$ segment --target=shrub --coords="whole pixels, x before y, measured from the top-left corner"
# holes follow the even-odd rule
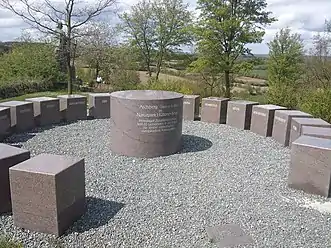
[[[313,89],[306,91],[306,92],[301,98],[299,102],[299,106],[301,110],[309,113],[316,117],[324,119],[326,121],[331,123],[331,89]]]
[[[39,81],[27,80],[24,80],[20,81],[11,83],[7,82],[5,83],[0,83],[0,99],[2,99],[14,97],[21,95],[38,92],[43,91],[47,91],[52,90],[56,88],[63,87],[57,85],[51,81]]]
[[[194,85],[194,84],[184,81],[163,80],[159,80],[151,79],[147,84],[143,85],[139,85],[139,89],[157,90],[172,91],[184,94],[195,94],[196,92]]]
[[[6,237],[0,237],[0,248],[23,248],[23,245],[17,242],[15,242]]]

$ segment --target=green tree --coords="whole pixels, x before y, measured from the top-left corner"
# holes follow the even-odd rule
[[[60,72],[56,61],[54,55],[54,49],[55,47],[50,44],[34,43],[26,43],[22,45],[17,45],[12,48],[10,52],[3,55],[0,60],[0,81],[7,81],[25,79],[44,79],[48,80],[57,81],[63,79],[63,75]]]
[[[182,0],[142,0],[132,7],[130,13],[125,13],[122,17],[125,32],[126,32],[131,43],[137,47],[150,77],[152,73],[151,65],[154,60],[156,63],[156,80],[158,78],[166,55],[171,52],[180,50],[181,45],[189,44],[192,41],[188,27],[192,20],[192,16],[188,9],[188,5],[184,4]]]
[[[245,46],[250,43],[260,43],[264,35],[264,27],[277,19],[270,17],[271,13],[265,10],[267,6],[266,0],[197,0],[197,8],[200,12],[197,24],[194,29],[197,41],[199,55],[199,59],[208,61],[216,67],[220,73],[224,73],[225,91],[225,96],[230,98],[231,82],[231,76],[237,67],[236,63],[239,57],[246,54],[250,54],[251,50]]]
[[[299,34],[291,34],[291,29],[285,28],[287,29],[282,29],[277,33],[272,41],[268,43],[269,49],[268,74],[269,91],[268,92],[268,101],[272,103],[277,104],[291,108],[295,108],[297,105],[297,91],[300,84],[299,80],[302,78],[304,57],[304,46]]]

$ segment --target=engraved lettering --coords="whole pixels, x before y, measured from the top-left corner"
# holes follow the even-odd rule
[[[205,106],[208,107],[212,107],[216,108],[217,106],[217,104],[205,103]]]
[[[31,112],[31,109],[23,109],[18,112],[22,113],[26,113]]]
[[[83,105],[86,103],[83,101],[80,101],[76,102],[71,102],[70,101],[69,106],[76,105]]]
[[[0,116],[0,120],[4,120],[8,118],[8,116],[6,115],[2,116]]]
[[[54,108],[55,106],[55,104],[50,104],[46,105],[46,108]]]
[[[282,123],[286,123],[286,120],[282,118],[275,116],[275,120],[276,120]]]
[[[184,101],[183,104],[189,105],[192,104],[188,101]]]
[[[235,111],[240,111],[240,108],[236,107],[233,107],[232,110]]]
[[[297,127],[293,125],[293,127],[292,125],[293,130],[297,131]]]
[[[253,114],[261,116],[266,117],[266,114],[261,112],[253,111]]]
[[[108,100],[102,100],[101,103],[104,103],[102,104],[107,103],[108,103]]]

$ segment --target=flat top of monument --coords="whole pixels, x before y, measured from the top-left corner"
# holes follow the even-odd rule
[[[50,154],[40,154],[13,167],[10,168],[13,170],[24,171],[34,173],[46,174],[51,175],[55,175],[63,171],[73,165],[83,160],[84,159],[78,159],[70,157],[63,156]]]
[[[258,102],[249,101],[245,100],[234,100],[230,101],[230,103],[239,104],[249,105],[250,104],[258,104]]]
[[[40,102],[45,101],[58,100],[57,98],[47,97],[36,97],[34,98],[29,98],[25,100],[27,101]]]
[[[309,114],[301,111],[295,110],[277,110],[276,113],[277,113],[290,116],[312,116]]]
[[[319,118],[292,118],[292,121],[303,125],[307,124],[308,125],[317,125],[321,124],[326,125],[331,127],[331,124],[330,124],[327,122]]]
[[[2,159],[26,153],[29,153],[29,151],[19,148],[5,144],[0,143],[0,159]]]
[[[11,108],[7,107],[0,106],[0,111],[7,110]]]
[[[102,97],[106,97],[110,96],[110,93],[89,93],[90,96],[95,96],[93,97],[97,96]]]
[[[281,106],[270,104],[266,104],[262,105],[257,105],[253,107],[256,108],[260,108],[270,110],[286,109],[286,108]]]
[[[325,127],[308,126],[303,126],[302,129],[302,133],[303,135],[308,134],[306,135],[312,134],[310,135],[315,135],[330,136],[331,138],[331,128]]]
[[[9,102],[4,102],[0,103],[1,106],[6,106],[11,107],[24,105],[28,104],[32,104],[31,102],[21,101],[7,101]]]
[[[59,95],[58,98],[68,98],[66,99],[75,98],[86,98],[86,97],[82,95],[78,95],[75,94],[71,95]]]
[[[296,140],[291,144],[298,145],[306,146],[314,148],[324,149],[327,150],[331,150],[331,140],[329,139],[315,137],[302,135]]]
[[[113,97],[125,99],[138,100],[161,100],[174,99],[183,98],[183,95],[179,93],[175,92],[168,91],[148,90],[129,90],[127,91],[119,91],[111,93],[112,98]]]
[[[228,101],[229,99],[229,98],[215,97],[214,97],[210,96],[212,97],[203,98],[204,100],[208,100],[223,101]]]
[[[184,95],[184,98],[198,98],[201,96],[197,95]]]

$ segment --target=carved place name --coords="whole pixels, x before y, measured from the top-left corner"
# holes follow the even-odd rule
[[[167,105],[139,105],[139,109],[148,110],[157,110],[162,109],[162,110],[166,109],[177,108],[179,107],[179,104],[169,104]]]
[[[205,103],[204,105],[207,107],[212,107],[216,108],[218,105],[217,104]]]
[[[23,109],[18,112],[20,113],[26,113],[31,112],[31,109]]]
[[[76,105],[84,105],[85,103],[85,101],[80,101],[82,102],[71,102],[70,101],[69,106]]]
[[[266,114],[261,112],[253,111],[253,114],[261,116],[266,117]]]
[[[108,103],[108,100],[102,100],[101,103],[104,103],[102,104],[107,103]]]
[[[167,113],[161,112],[157,113],[137,113],[136,116],[140,118],[148,118],[155,117],[153,118],[162,117],[174,116],[178,115],[178,112],[169,112]]]
[[[183,104],[190,105],[192,103],[188,101],[184,101]]]
[[[232,107],[232,110],[235,111],[240,111],[240,108],[236,107]]]
[[[274,119],[282,123],[286,123],[286,120],[282,118],[275,116]]]
[[[297,127],[293,125],[292,127],[294,131],[297,131]]]
[[[50,104],[46,105],[46,108],[54,108],[55,106],[55,104]]]
[[[6,115],[2,116],[0,116],[0,120],[3,120],[8,119],[8,116]]]

